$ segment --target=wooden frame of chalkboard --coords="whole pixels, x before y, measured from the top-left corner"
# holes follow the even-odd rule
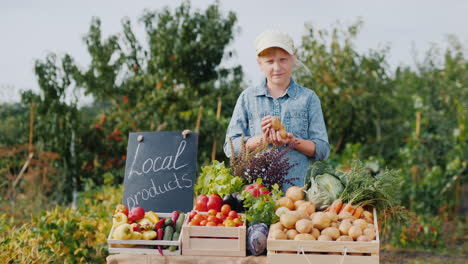
[[[166,212],[171,212],[175,210],[186,212],[190,211],[193,206],[193,191],[196,180],[196,170],[198,133],[189,133],[186,137],[180,132],[173,132],[165,131],[163,132],[137,132],[129,134],[127,149],[127,154],[124,183],[124,193],[122,203],[130,209],[134,207],[143,207],[145,211]]]

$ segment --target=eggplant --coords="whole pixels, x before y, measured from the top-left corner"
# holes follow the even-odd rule
[[[233,193],[232,196],[235,200],[236,206],[236,211],[241,213],[245,211],[245,208],[243,203],[243,199],[241,193],[235,192],[237,193]]]
[[[243,200],[240,193],[232,193],[234,194],[229,194],[224,196],[223,200],[223,204],[227,204],[230,205],[231,209],[234,210],[239,213],[243,212],[245,210],[243,204]]]
[[[232,194],[228,194],[224,196],[223,200],[223,204],[227,204],[230,205],[231,209],[237,211],[236,209],[237,205],[236,199],[234,198]]]

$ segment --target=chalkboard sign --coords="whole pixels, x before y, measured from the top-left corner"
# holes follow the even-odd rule
[[[175,210],[180,210],[186,212],[191,210],[193,206],[193,191],[196,178],[196,169],[198,133],[190,133],[184,138],[181,132],[139,132],[137,133],[130,133],[128,141],[124,185],[124,193],[122,203],[126,205],[129,209],[137,206],[142,207],[147,211],[151,210],[157,212],[171,212]]]

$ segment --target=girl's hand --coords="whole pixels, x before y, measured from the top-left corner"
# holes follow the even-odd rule
[[[269,136],[269,142],[277,146],[289,144],[293,143],[295,140],[295,138],[292,133],[287,133],[287,137],[283,139],[280,135],[279,131],[275,131],[274,129],[269,129],[269,133],[268,138]]]
[[[266,141],[266,142],[270,143],[269,136],[269,132],[271,128],[271,116],[268,115],[268,116],[263,117],[261,122],[262,134],[262,140]]]

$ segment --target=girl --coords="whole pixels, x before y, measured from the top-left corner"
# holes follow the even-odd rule
[[[290,169],[286,178],[296,178],[293,184],[301,187],[304,183],[304,178],[309,165],[309,161],[325,160],[328,156],[330,149],[324,120],[319,99],[313,91],[297,84],[292,77],[293,70],[296,62],[293,40],[285,33],[274,31],[265,31],[258,36],[255,42],[255,46],[257,54],[257,62],[266,77],[258,86],[249,88],[243,91],[238,99],[228,128],[224,145],[224,151],[229,158],[232,153],[229,144],[229,138],[232,139],[235,152],[239,152],[241,136],[243,133],[246,146],[252,151],[263,142],[267,142],[278,146],[282,146],[296,142],[293,149],[287,155],[291,164],[298,164]],[[272,116],[278,117],[288,132],[284,139],[280,133],[272,128]],[[290,185],[285,185],[281,188],[285,191]]]

